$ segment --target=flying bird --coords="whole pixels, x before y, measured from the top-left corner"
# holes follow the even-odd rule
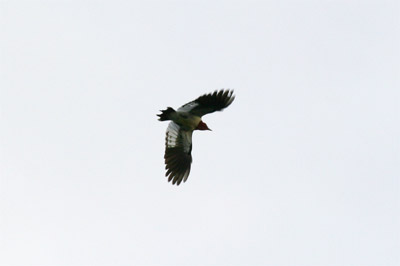
[[[221,90],[200,96],[195,100],[184,105],[175,111],[173,108],[169,107],[165,110],[161,110],[161,114],[157,114],[159,117],[159,121],[164,121],[171,120],[167,128],[165,144],[166,145],[164,158],[165,160],[166,177],[168,177],[168,183],[172,180],[172,184],[179,185],[182,181],[186,182],[190,172],[192,160],[191,152],[192,150],[192,135],[194,130],[212,130],[200,119],[205,115],[217,111],[221,111],[230,105],[236,97],[233,94],[233,90]]]

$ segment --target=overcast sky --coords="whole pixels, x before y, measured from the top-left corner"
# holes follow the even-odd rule
[[[398,1],[123,1],[1,1],[0,6],[0,138],[0,264],[5,265],[400,265],[400,141],[400,107],[400,5]],[[157,111],[170,106],[176,108],[200,95],[222,88],[235,89],[236,99],[226,110],[202,118],[213,131],[195,132],[193,138],[193,165],[188,181],[176,187],[166,181],[163,160],[166,123],[157,121]]]

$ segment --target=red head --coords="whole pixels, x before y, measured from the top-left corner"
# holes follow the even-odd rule
[[[196,130],[210,130],[210,131],[212,130],[208,128],[207,124],[202,121],[200,121],[198,125],[195,129]]]

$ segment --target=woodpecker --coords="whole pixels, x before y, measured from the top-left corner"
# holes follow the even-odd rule
[[[222,90],[200,96],[195,100],[183,105],[175,111],[173,108],[169,107],[165,110],[160,110],[161,114],[157,114],[159,121],[171,121],[168,126],[166,133],[165,146],[166,144],[164,157],[165,161],[166,177],[168,177],[168,183],[172,180],[172,184],[179,185],[182,181],[186,182],[190,172],[192,160],[191,152],[192,150],[192,135],[194,130],[211,130],[202,120],[202,116],[217,111],[221,111],[230,105],[236,97],[233,94],[233,90]]]

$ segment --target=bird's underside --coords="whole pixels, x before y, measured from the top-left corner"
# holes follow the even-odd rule
[[[201,117],[209,113],[217,111],[221,111],[232,103],[235,97],[233,94],[233,90],[221,90],[198,97],[197,99],[182,106],[176,111],[170,107],[165,110],[161,111],[162,113],[158,115],[160,121],[164,121],[171,120],[168,126],[166,134],[166,145],[164,158],[166,167],[166,175],[173,184],[179,185],[182,181],[185,182],[189,175],[191,167],[192,158],[191,154],[192,146],[192,135],[194,130],[209,130],[208,126],[201,120]]]

